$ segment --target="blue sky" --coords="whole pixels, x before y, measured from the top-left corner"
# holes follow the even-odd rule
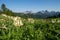
[[[15,12],[19,12],[30,11],[37,12],[38,11],[45,10],[52,11],[52,10],[56,11],[60,11],[60,0],[0,0],[0,7],[3,2],[6,6],[6,7]]]

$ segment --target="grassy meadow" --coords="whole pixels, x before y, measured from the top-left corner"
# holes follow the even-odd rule
[[[53,18],[45,19],[37,19],[29,18],[25,19],[20,17],[15,16],[17,17],[10,16],[3,14],[1,14],[0,17],[0,40],[60,40],[60,18],[56,18],[52,19]]]

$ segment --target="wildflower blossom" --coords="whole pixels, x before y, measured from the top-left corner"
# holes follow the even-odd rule
[[[23,24],[21,18],[17,17],[14,17],[13,21],[15,22],[13,24],[16,26],[22,26]]]
[[[34,19],[30,18],[28,18],[28,20],[29,22],[34,23]]]
[[[7,17],[7,15],[5,14],[0,14],[3,16]]]
[[[7,26],[3,24],[1,28],[0,26],[1,29],[8,29],[5,27]]]
[[[52,21],[50,22],[54,23],[57,21],[52,19]]]

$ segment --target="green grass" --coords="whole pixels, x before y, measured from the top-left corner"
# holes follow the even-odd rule
[[[55,22],[57,23],[53,23],[52,24],[51,19],[47,19],[47,21],[46,21],[42,19],[35,19],[35,22],[33,23],[31,23],[26,20],[24,20],[22,19],[24,25],[20,27],[16,26],[13,25],[13,20],[6,17],[4,17],[1,15],[0,14],[0,19],[4,19],[5,20],[0,20],[0,27],[4,26],[3,25],[3,24],[7,26],[5,27],[8,29],[2,29],[0,28],[0,40],[60,40],[60,23]],[[59,20],[60,18],[56,18],[56,20]],[[8,21],[8,19],[9,19],[9,20]],[[43,20],[43,21],[42,22],[42,20]]]

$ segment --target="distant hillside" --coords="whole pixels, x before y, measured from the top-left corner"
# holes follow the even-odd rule
[[[43,18],[41,19],[48,18],[56,18],[60,17],[60,12],[50,11],[52,12],[50,12],[46,10],[47,11],[41,11],[34,13],[30,12],[26,13],[14,13],[14,15],[19,16],[25,18],[27,17],[32,18],[40,18],[38,19]]]

